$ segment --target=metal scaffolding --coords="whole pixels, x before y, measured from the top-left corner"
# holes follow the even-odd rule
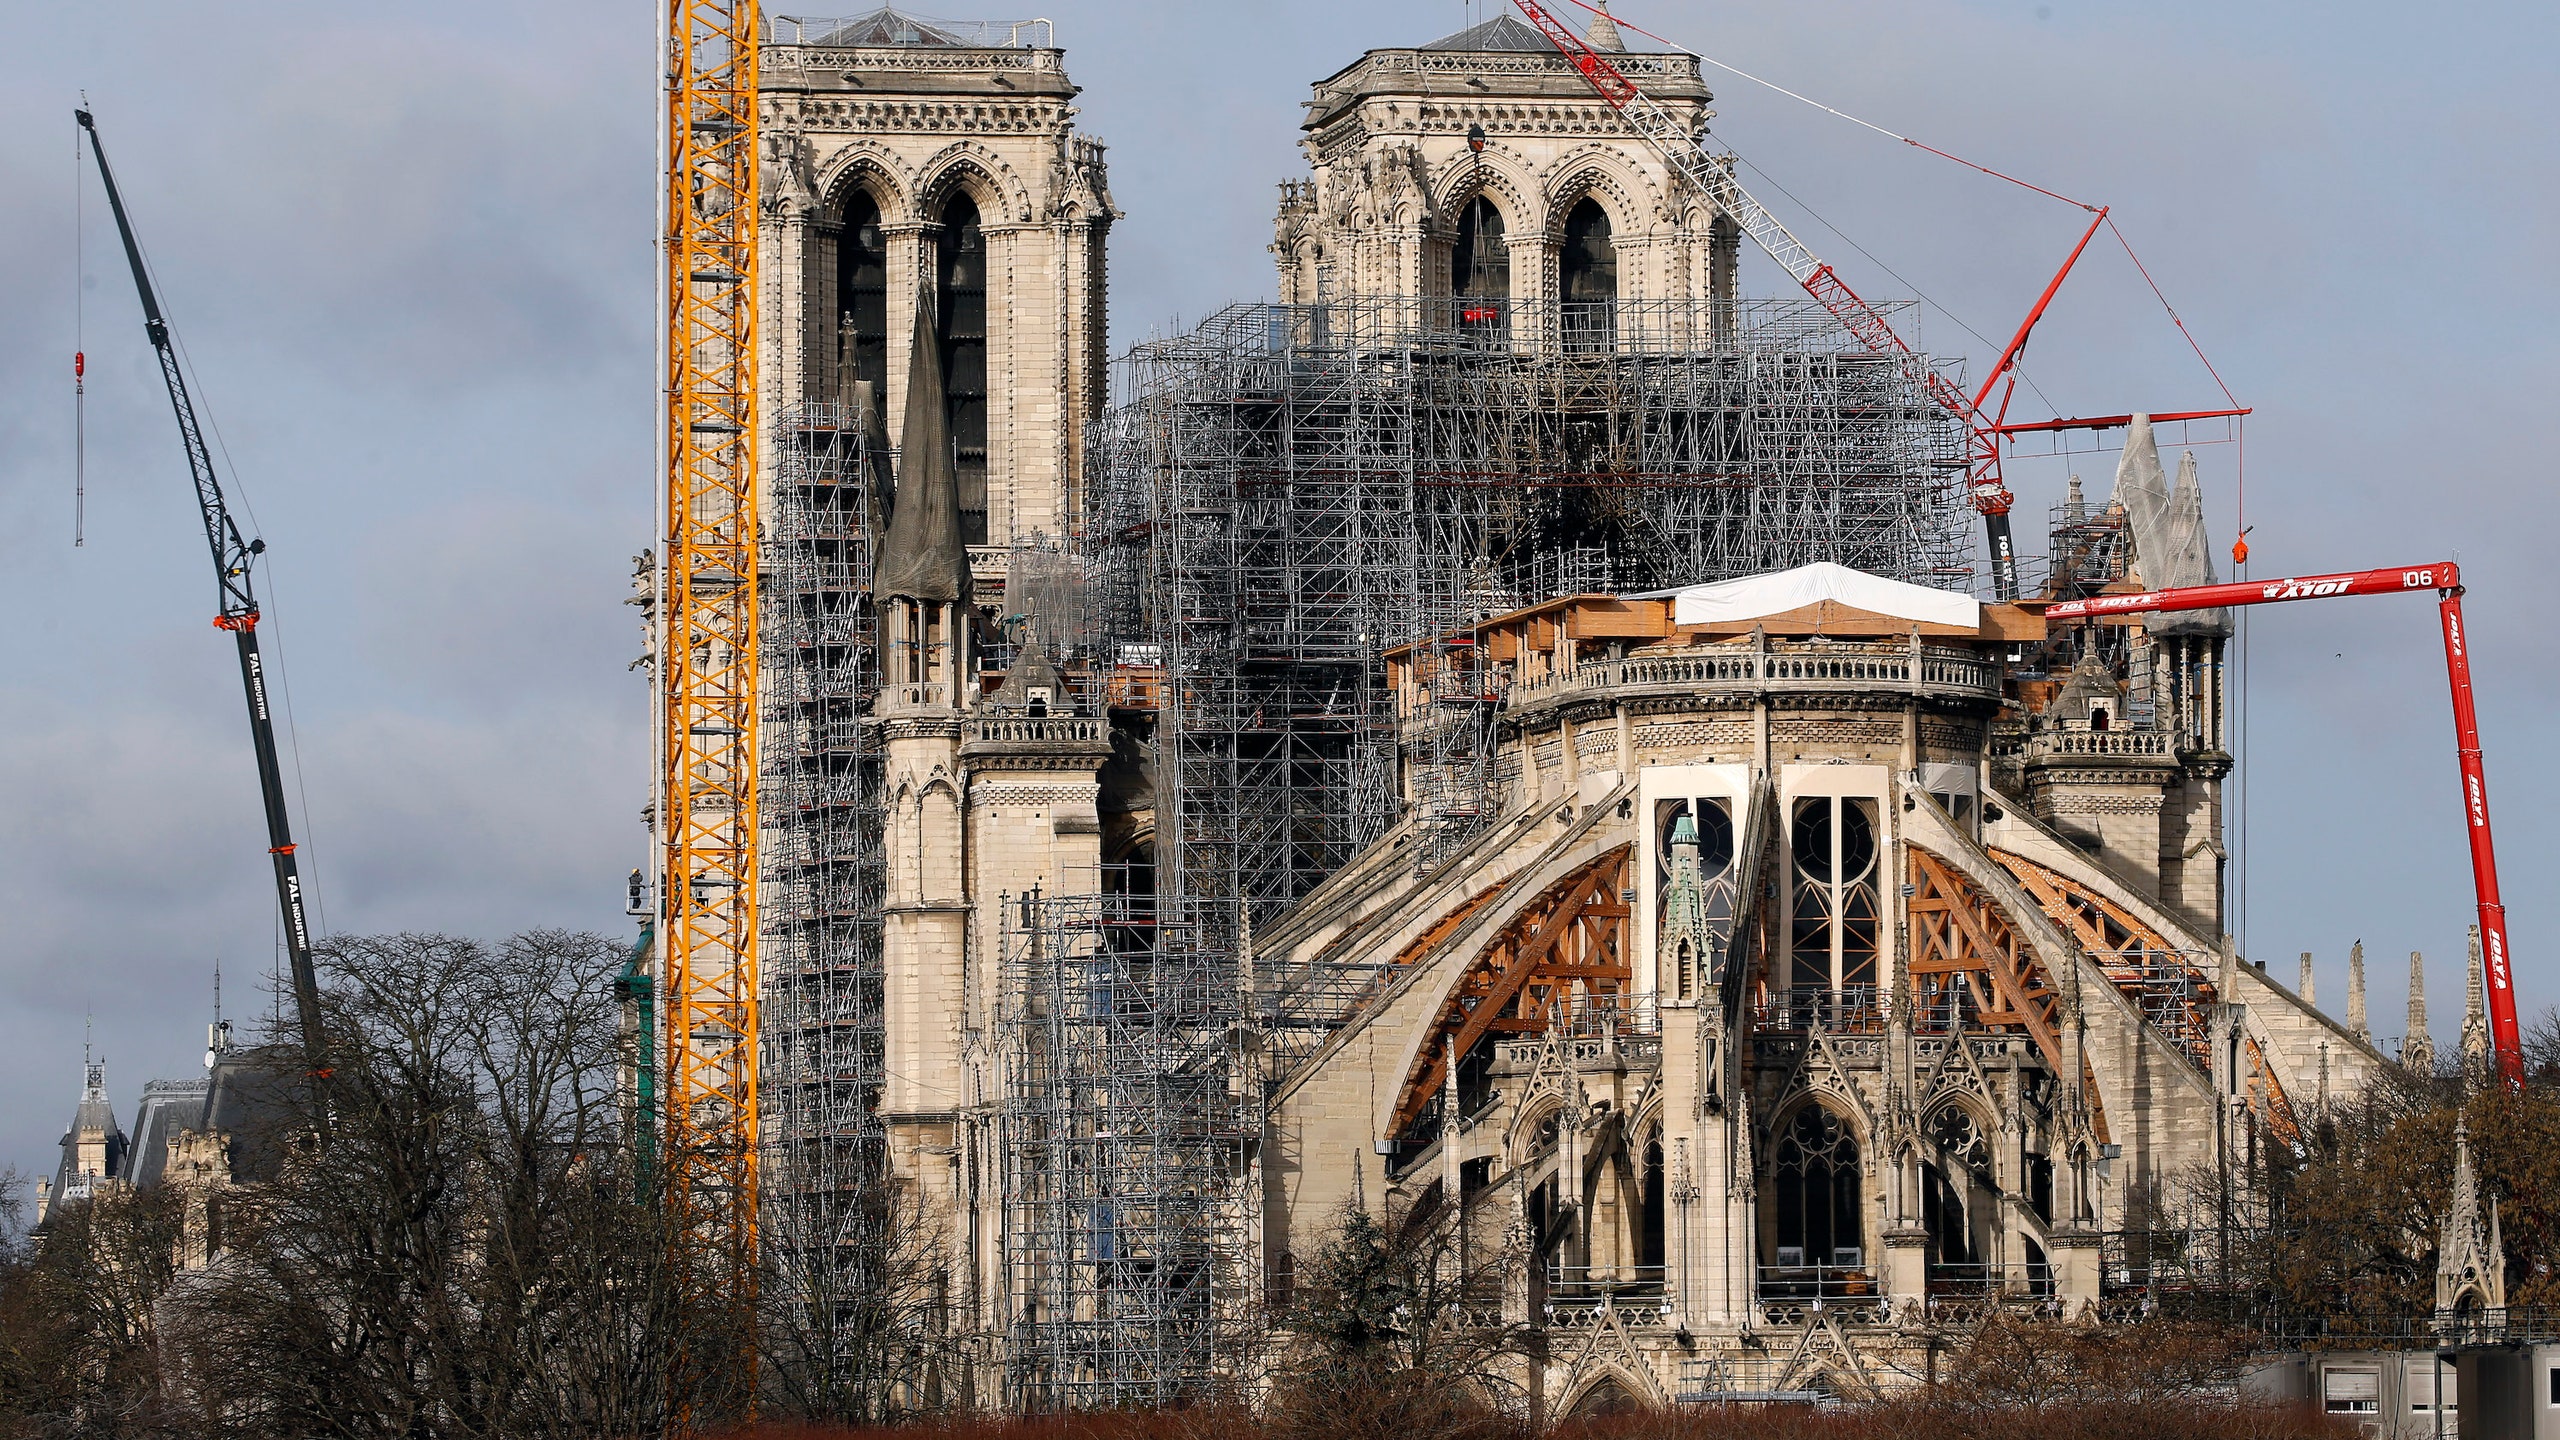
[[[1238,1286],[1254,1271],[1246,1237],[1245,1158],[1260,1126],[1259,1091],[1240,1088],[1241,1000],[1230,957],[1205,946],[1187,907],[1160,908],[1148,897],[1041,897],[1009,897],[1004,961],[1008,1080],[1003,1121],[1007,1260],[1015,1299],[1007,1346],[1009,1400],[1023,1412],[1161,1405],[1192,1397],[1235,1359]]]
[[[1153,883],[1121,896],[1016,899],[1007,942],[1008,1076],[1001,1120],[1010,1187],[1011,1396],[1024,1407],[1154,1404],[1215,1384],[1252,1269],[1251,1181],[1268,1084],[1377,990],[1380,964],[1288,969],[1253,955],[1252,932],[1400,825],[1416,866],[1447,858],[1501,808],[1493,757],[1500,679],[1475,659],[1472,624],[1554,596],[1712,581],[1820,559],[1940,586],[1969,580],[1957,496],[1963,437],[1923,389],[1925,358],[1873,356],[1813,302],[1689,302],[1540,308],[1392,299],[1319,307],[1239,306],[1128,356],[1120,406],[1093,426],[1082,543],[1100,633],[1092,651],[1115,729],[1152,749]],[[1400,646],[1439,702],[1398,725],[1383,659]]]
[[[888,471],[885,453],[865,457],[857,406],[807,402],[782,414],[764,525],[765,851],[763,1058],[764,1216],[771,1298],[846,1371],[860,1363],[865,1298],[883,1239],[885,1141],[875,1110],[882,1080],[883,759],[868,714],[880,684],[869,586],[872,541],[867,487]]]
[[[1487,309],[1478,302],[1379,299],[1348,305],[1231,307],[1185,335],[1133,350],[1119,392],[1131,398],[1094,427],[1086,543],[1106,576],[1107,627],[1169,676],[1155,738],[1172,797],[1157,850],[1164,891],[1264,920],[1410,814],[1418,864],[1445,857],[1497,808],[1491,764],[1495,677],[1476,664],[1467,626],[1557,595],[1690,585],[1825,559],[1924,585],[1970,582],[1956,488],[1962,433],[1922,388],[1927,359],[1867,352],[1813,301],[1668,301]],[[1442,703],[1399,733],[1383,688],[1382,653],[1406,645]]]
[[[1105,895],[1006,897],[993,1118],[1005,1179],[1003,1332],[1007,1399],[1022,1409],[1158,1404],[1197,1394],[1232,1373],[1255,1265],[1252,1181],[1269,1083],[1378,990],[1385,962],[1290,968],[1254,955],[1252,933],[1399,827],[1414,866],[1446,859],[1501,808],[1493,755],[1502,677],[1475,657],[1475,623],[1551,596],[1699,583],[1824,558],[1918,583],[1962,584],[1961,435],[1921,387],[1925,358],[1872,356],[1811,301],[1460,309],[1451,302],[1387,300],[1320,307],[1240,306],[1128,356],[1123,405],[1093,425],[1082,534],[1074,549],[1009,557],[1007,642],[1037,630],[1079,715],[1107,715],[1118,747],[1151,760],[1147,861],[1104,855]],[[868,715],[879,681],[867,583],[885,441],[860,437],[858,405],[805,404],[782,416],[766,519],[766,1228],[801,1321],[842,1330],[839,1359],[856,1367],[885,1199],[885,1139],[874,1111],[882,1078],[883,759]],[[1383,657],[1401,646],[1435,703],[1398,720]],[[1001,671],[1013,644],[995,643],[981,658]]]

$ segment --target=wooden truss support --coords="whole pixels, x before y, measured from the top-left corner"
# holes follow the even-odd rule
[[[2048,916],[2067,932],[2146,1017],[2157,1020],[2146,1001],[2145,988],[2165,970],[2179,974],[2185,980],[2176,999],[2178,1031],[2168,1036],[2206,1076],[2214,1072],[2208,1043],[2211,1007],[2219,998],[2214,976],[2196,961],[2195,951],[2183,950],[2129,910],[2052,869],[2011,851],[1993,849],[1987,853],[2011,873]],[[2249,1101],[2276,1137],[2289,1146],[2299,1143],[2301,1126],[2279,1076],[2255,1039],[2243,1045]]]
[[[1473,959],[1434,1026],[1401,1093],[1389,1133],[1402,1136],[1443,1086],[1449,1056],[1465,1056],[1487,1036],[1538,1034],[1545,1029],[1551,1006],[1567,1001],[1576,984],[1593,996],[1616,996],[1630,991],[1633,977],[1627,933],[1632,846],[1619,846],[1577,869],[1527,903]]]
[[[1973,1024],[2024,1031],[2057,1077],[2067,1073],[2061,1041],[2064,1022],[2059,992],[2029,941],[1998,905],[1949,864],[1915,845],[1908,847],[1911,895],[1905,902],[1910,937],[1909,970],[1915,1010],[1924,1016],[1947,1004],[1960,975],[1972,986]],[[2084,1056],[2080,1074],[2096,1133],[2103,1142],[2108,1133],[2100,1096]]]

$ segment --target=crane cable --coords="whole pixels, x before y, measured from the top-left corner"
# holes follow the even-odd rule
[[[1589,0],[1568,0],[1573,5],[1680,53],[1869,131],[1903,143],[1982,174],[2092,213],[2101,208],[1923,142],[1686,47],[1615,15]],[[2233,408],[2239,408],[2236,397],[2110,213],[2105,224],[2182,337]],[[2245,499],[2245,417],[2234,421],[2234,463],[2235,538],[2231,554],[2235,572],[2246,572],[2248,557]],[[2245,760],[2249,659],[2245,612],[2240,619],[2235,667],[2240,703],[2233,712],[2233,744]],[[2244,865],[2235,879],[2236,926],[2245,945],[2246,928],[2246,878]],[[2240,833],[2245,837],[2248,808],[2245,763],[2237,780]],[[1889,275],[1894,273],[1838,228],[1814,217]],[[2042,392],[2019,366],[2019,375],[2043,399]],[[1959,318],[1957,324],[1982,338]],[[1789,195],[1800,207],[1804,202]]]

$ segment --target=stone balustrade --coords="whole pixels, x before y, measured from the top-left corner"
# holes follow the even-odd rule
[[[1570,670],[1513,683],[1503,696],[1505,708],[1516,711],[1587,695],[1632,693],[1899,692],[1940,700],[1998,701],[2002,679],[1995,663],[1971,651],[1891,642],[1800,642],[1776,644],[1765,650],[1722,648],[1691,654],[1647,656],[1585,664]]]

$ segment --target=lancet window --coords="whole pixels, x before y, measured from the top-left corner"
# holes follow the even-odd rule
[[[937,334],[945,373],[947,422],[954,451],[964,543],[988,544],[988,404],[986,251],[978,207],[967,195],[957,195],[944,207],[938,234]]]
[[[1880,844],[1877,801],[1863,797],[1815,796],[1796,799],[1791,816],[1789,849],[1791,864],[1789,954],[1793,1006],[1813,1008],[1826,1015],[1873,1007],[1878,979],[1880,924],[1879,874]]]
[[[1808,1104],[1798,1110],[1782,1133],[1772,1156],[1775,1263],[1780,1266],[1861,1266],[1864,1262],[1860,1152],[1857,1142],[1842,1118],[1819,1104]]]
[[[1716,796],[1657,802],[1656,893],[1660,896],[1656,924],[1657,987],[1666,1000],[1693,1001],[1718,981],[1729,942],[1735,901],[1735,833],[1730,801]]]
[[[1451,251],[1451,295],[1461,302],[1457,307],[1460,324],[1467,329],[1488,329],[1499,325],[1512,287],[1504,218],[1489,196],[1477,195],[1459,214]]]
[[[887,317],[887,248],[879,204],[869,193],[857,188],[847,200],[838,251],[839,357],[846,382],[870,382],[884,405],[888,372]]]
[[[1922,1222],[1928,1236],[1928,1261],[1935,1267],[1962,1267],[1978,1264],[1981,1252],[1972,1235],[1971,1200],[1976,1177],[1989,1174],[1991,1153],[1971,1115],[1959,1105],[1947,1104],[1932,1113],[1922,1129],[1929,1143],[1929,1155],[1922,1163]]]
[[[1566,348],[1580,350],[1600,350],[1614,347],[1616,302],[1619,293],[1617,256],[1610,217],[1596,199],[1585,197],[1567,214],[1559,263],[1559,280]]]

